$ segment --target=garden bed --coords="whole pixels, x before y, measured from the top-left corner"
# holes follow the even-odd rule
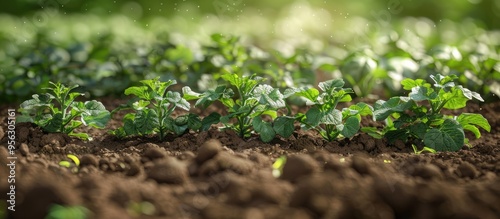
[[[291,138],[277,138],[268,143],[263,143],[257,135],[244,140],[232,131],[220,131],[215,127],[203,132],[190,132],[178,137],[168,134],[163,142],[155,136],[137,137],[118,139],[107,132],[121,126],[121,114],[114,116],[105,129],[84,129],[95,140],[86,142],[60,134],[48,134],[31,124],[21,123],[16,125],[17,142],[16,157],[16,211],[6,218],[43,218],[54,203],[64,206],[82,206],[89,210],[89,218],[449,218],[500,218],[500,172],[499,121],[500,101],[478,106],[470,102],[464,112],[481,113],[493,127],[490,133],[484,132],[479,140],[470,135],[472,148],[465,147],[457,152],[440,152],[433,154],[414,154],[409,143],[399,142],[391,146],[384,140],[375,139],[363,133],[356,134],[353,138],[327,142],[319,135],[311,131],[304,132],[297,126]],[[0,170],[2,176],[8,175],[6,140],[6,113],[0,116],[1,125]],[[287,155],[287,160],[280,178],[274,178],[272,165],[281,155]],[[79,169],[62,167],[58,163],[62,160],[68,160],[67,154],[75,154],[81,162]],[[121,102],[114,99],[102,99],[108,109],[115,109]],[[0,193],[9,193],[7,181],[3,179],[0,183]],[[369,118],[363,118],[362,124],[377,125]],[[206,110],[217,111],[217,104]],[[3,106],[1,112],[7,111],[8,106]]]

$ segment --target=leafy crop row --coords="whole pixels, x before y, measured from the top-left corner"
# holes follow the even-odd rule
[[[53,30],[35,30],[27,43],[0,43],[0,100],[10,102],[25,98],[34,93],[39,93],[53,81],[78,84],[87,90],[94,96],[106,96],[123,90],[133,85],[136,81],[154,78],[160,76],[162,80],[175,80],[179,83],[200,92],[213,88],[224,80],[220,77],[229,71],[240,76],[255,73],[267,79],[267,83],[274,87],[282,89],[315,84],[322,80],[315,77],[320,74],[344,79],[348,87],[352,88],[355,96],[365,96],[382,93],[388,96],[401,95],[404,91],[400,85],[402,78],[423,78],[433,74],[456,75],[460,84],[481,94],[486,101],[497,100],[500,93],[500,47],[498,31],[487,31],[478,27],[469,31],[463,31],[464,25],[458,23],[451,27],[437,25],[435,31],[426,34],[417,27],[425,26],[428,21],[414,19],[398,25],[388,33],[381,29],[374,33],[365,33],[368,39],[357,42],[367,45],[353,46],[358,36],[350,32],[343,41],[334,38],[332,43],[320,38],[319,42],[329,42],[320,50],[312,48],[313,43],[301,46],[295,45],[292,36],[273,46],[267,45],[278,40],[268,39],[263,42],[246,35],[240,37],[216,33],[205,39],[198,39],[193,42],[182,42],[174,37],[161,31],[140,29],[132,25],[113,25],[123,27],[124,31],[114,30],[126,36],[111,31],[95,35],[84,38],[64,36],[54,38]],[[450,32],[454,33],[454,40],[444,40]],[[59,33],[63,25],[59,23],[54,28]],[[66,29],[74,29],[70,24],[65,24]],[[90,26],[101,26],[90,22]],[[2,36],[2,27],[0,27],[0,40]],[[313,42],[302,38],[303,42]],[[347,45],[342,48],[336,45]]]
[[[454,83],[458,76],[435,75],[430,78],[435,82],[431,84],[423,80],[404,79],[401,83],[404,89],[411,92],[406,96],[395,96],[386,101],[380,100],[373,106],[361,102],[342,109],[338,109],[339,102],[351,102],[354,91],[350,88],[344,88],[345,82],[341,79],[334,79],[318,83],[319,90],[313,87],[288,88],[283,91],[264,83],[265,79],[255,75],[243,76],[227,73],[220,76],[226,82],[202,93],[193,92],[188,86],[183,88],[181,93],[167,90],[170,86],[176,84],[175,80],[162,81],[158,78],[140,81],[142,85],[127,88],[124,94],[135,96],[126,104],[112,111],[133,110],[123,117],[123,126],[110,132],[118,137],[158,134],[160,140],[164,140],[167,133],[182,135],[189,130],[198,131],[208,130],[213,124],[222,124],[224,129],[232,129],[243,139],[257,133],[264,142],[272,141],[277,135],[287,138],[293,134],[296,122],[304,129],[316,130],[325,140],[333,141],[339,138],[350,138],[360,131],[361,116],[370,116],[379,121],[385,120],[386,126],[381,130],[371,127],[362,127],[363,131],[377,138],[385,137],[391,142],[400,139],[422,147],[440,151],[456,151],[469,142],[463,130],[471,131],[478,139],[481,135],[479,128],[490,131],[490,124],[481,114],[463,113],[456,116],[442,114],[442,109],[459,109],[465,107],[467,101],[474,99],[484,101],[479,94]],[[85,139],[90,139],[85,133],[75,133],[74,130],[82,124],[100,128],[104,128],[110,117],[110,112],[106,110],[102,104],[96,101],[78,102],[74,99],[82,94],[70,91],[77,87],[67,87],[59,83],[51,83],[53,87],[48,89],[49,93],[37,95],[21,104],[21,121],[33,122],[48,132],[62,132]],[[224,115],[214,112],[204,118],[190,112],[190,101],[196,101],[194,105],[206,108],[216,101],[222,103]],[[307,112],[293,114],[287,99],[293,96],[303,98],[308,106]],[[182,115],[173,115],[177,107],[188,112]]]

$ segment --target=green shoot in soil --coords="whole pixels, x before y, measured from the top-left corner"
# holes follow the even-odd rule
[[[161,141],[169,130],[177,135],[183,134],[189,128],[197,130],[201,127],[201,122],[197,116],[190,114],[185,115],[174,118],[171,115],[177,107],[187,111],[190,109],[190,104],[182,97],[180,93],[167,90],[169,86],[176,84],[176,80],[170,80],[163,82],[158,78],[147,80],[141,80],[142,86],[134,86],[125,90],[125,95],[133,95],[137,97],[128,102],[129,103],[118,108],[112,112],[125,109],[131,109],[136,112],[126,114],[123,119],[123,126],[111,132],[119,137],[135,135],[144,135],[158,133]]]
[[[260,138],[265,142],[271,141],[278,134],[284,137],[289,137],[293,132],[293,118],[284,116],[278,116],[277,110],[287,107],[284,99],[294,93],[288,93],[284,95],[278,89],[265,84],[261,84],[265,79],[254,75],[250,76],[240,76],[228,73],[221,76],[229,85],[222,85],[213,90],[209,90],[201,94],[196,93],[189,90],[185,91],[190,96],[185,98],[192,100],[197,99],[196,105],[200,105],[206,107],[215,101],[220,101],[223,105],[227,107],[228,114],[223,116],[214,113],[208,117],[215,123],[216,118],[227,127],[237,132],[240,137],[245,138],[250,136],[253,131],[260,134]]]
[[[46,215],[45,219],[86,219],[88,214],[89,210],[84,207],[80,206],[63,206],[55,204],[49,209],[49,213]]]
[[[438,152],[434,149],[427,147],[424,146],[421,150],[418,150],[417,146],[413,144],[412,145],[412,146],[414,153],[418,155],[424,153],[424,152],[431,153],[435,153]]]
[[[46,132],[59,132],[78,137],[87,140],[92,139],[85,133],[75,133],[74,130],[82,125],[88,125],[97,128],[104,128],[107,123],[110,119],[110,112],[106,110],[103,104],[95,100],[83,102],[75,101],[76,98],[84,94],[76,92],[70,92],[78,86],[76,85],[67,87],[60,83],[54,83],[50,82],[53,88],[45,88],[50,92],[42,94],[34,94],[32,99],[24,101],[20,106],[20,111],[22,114],[18,119],[19,122],[32,122],[39,126]],[[76,120],[80,116],[80,121]]]
[[[425,145],[437,151],[456,151],[462,148],[463,144],[468,144],[468,139],[465,137],[464,130],[468,130],[475,134],[478,139],[481,135],[478,126],[489,132],[491,128],[487,120],[481,114],[463,113],[457,116],[445,115],[441,113],[442,109],[448,109],[453,110],[462,108],[466,106],[466,102],[473,99],[484,101],[479,94],[454,83],[458,76],[452,75],[444,76],[439,74],[431,77],[434,82],[432,85],[421,79],[404,79],[401,83],[404,89],[410,91],[407,97],[403,96],[392,97],[387,101],[378,100],[375,105],[374,118],[377,120],[386,120],[387,126],[383,134],[391,143],[400,138],[402,141],[412,140],[419,146]]]
[[[300,113],[295,117],[301,124],[304,129],[313,129],[319,132],[322,137],[330,142],[341,136],[349,138],[355,135],[360,128],[361,116],[372,115],[372,108],[368,105],[362,102],[340,110],[336,109],[339,102],[348,102],[352,100],[350,95],[354,91],[349,88],[343,88],[345,82],[341,79],[335,79],[319,83],[319,88],[321,89],[322,93],[315,88],[301,88],[297,89],[295,94],[305,98],[314,106],[304,114]]]

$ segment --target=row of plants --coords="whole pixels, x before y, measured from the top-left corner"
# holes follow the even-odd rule
[[[109,132],[119,138],[157,134],[162,141],[168,133],[181,135],[189,131],[206,131],[213,125],[218,125],[222,129],[232,129],[243,139],[257,134],[263,142],[270,142],[278,136],[289,138],[295,130],[295,124],[299,124],[303,129],[317,131],[326,141],[334,141],[340,138],[351,138],[361,130],[376,138],[387,138],[391,144],[399,139],[422,148],[426,147],[439,151],[456,151],[469,144],[464,131],[471,131],[478,139],[481,135],[479,127],[489,132],[491,128],[487,120],[481,114],[465,113],[458,115],[443,114],[442,109],[457,109],[464,108],[468,100],[484,101],[480,94],[455,83],[458,77],[454,75],[443,76],[439,74],[431,76],[433,83],[429,83],[422,79],[405,79],[400,82],[409,95],[391,97],[387,101],[379,100],[372,106],[362,102],[351,104],[353,89],[345,87],[344,79],[334,79],[318,83],[318,88],[307,86],[295,88],[280,89],[264,83],[266,79],[257,75],[241,76],[237,74],[227,73],[220,76],[224,82],[212,89],[199,93],[186,86],[182,88],[182,93],[169,90],[169,87],[175,84],[175,80],[162,81],[158,78],[142,80],[140,85],[127,88],[124,93],[133,96],[127,103],[110,112],[99,102],[94,100],[83,102],[75,100],[83,94],[73,91],[77,86],[67,87],[59,83],[52,83],[47,93],[37,94],[22,103],[19,110],[22,115],[18,117],[19,122],[33,122],[47,132],[61,132],[87,140],[92,139],[85,133],[76,133],[75,129],[83,125],[99,128],[104,128],[113,114],[122,110],[129,110],[123,118],[123,126]],[[215,102],[220,102],[224,107],[224,114],[213,112],[204,118],[190,112],[191,106],[190,102],[194,102],[194,106],[206,108]],[[305,113],[292,112],[289,99],[300,98],[308,107]],[[375,121],[384,121],[384,128],[366,127],[361,128],[361,118],[370,115]],[[186,113],[174,116],[175,109],[183,109]],[[348,103],[346,108],[339,109],[338,104],[342,102]]]
[[[129,21],[117,26],[112,19],[98,20],[90,18],[89,24],[97,27],[86,27],[97,34],[64,33],[73,31],[71,23],[55,23],[53,28],[48,24],[46,28],[35,29],[29,34],[20,32],[29,42],[14,42],[18,36],[0,28],[0,100],[10,102],[27,98],[34,93],[39,93],[53,81],[78,84],[94,96],[112,95],[133,85],[137,81],[159,77],[163,80],[174,80],[199,92],[213,88],[223,81],[221,75],[230,72],[241,76],[256,73],[266,78],[269,84],[280,89],[314,85],[321,80],[317,78],[318,73],[345,79],[347,86],[352,87],[355,95],[362,97],[381,93],[388,97],[402,94],[405,90],[399,85],[404,78],[425,78],[430,74],[457,75],[459,83],[481,94],[487,102],[497,100],[500,93],[500,44],[497,31],[488,31],[469,23],[462,24],[434,24],[427,20],[409,19],[396,22],[390,30],[380,29],[368,29],[359,34],[346,29],[345,37],[298,39],[291,36],[281,39],[268,38],[259,41],[258,37],[243,35],[243,38],[220,33],[214,34],[201,40],[183,41],[178,40],[175,33],[160,28],[144,29]],[[105,31],[101,22],[111,22],[112,30]],[[322,43],[322,49],[313,49],[311,44]],[[114,30],[116,26],[127,28],[127,31]],[[304,45],[294,45],[294,41],[308,42]],[[274,45],[265,44],[268,42],[284,42]],[[453,40],[448,36],[450,32],[454,33]],[[327,29],[324,34],[332,35]]]

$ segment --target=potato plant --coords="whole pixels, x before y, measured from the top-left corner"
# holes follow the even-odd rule
[[[473,99],[484,101],[479,94],[454,83],[458,76],[452,75],[444,76],[439,74],[431,76],[433,84],[428,83],[422,79],[404,79],[401,83],[404,89],[410,91],[408,96],[399,96],[393,97],[386,101],[380,100],[375,103],[374,108],[374,118],[379,121],[385,120],[387,125],[381,133],[385,137],[391,142],[393,142],[398,139],[405,141],[411,141],[421,147],[425,146],[438,151],[456,151],[462,148],[463,144],[468,144],[468,139],[465,137],[464,130],[471,131],[478,139],[481,135],[479,127],[489,132],[491,128],[488,122],[481,114],[465,113],[456,116],[443,114],[442,110],[447,109],[454,110],[466,107],[466,102]]]
[[[216,101],[220,101],[227,109],[228,115],[221,115],[214,113],[207,118],[212,118],[213,122],[221,122],[224,126],[237,132],[240,137],[245,138],[250,137],[252,132],[260,133],[260,138],[265,142],[269,142],[278,134],[284,137],[290,136],[293,131],[293,117],[279,116],[277,110],[286,108],[285,98],[286,98],[294,93],[290,92],[283,94],[278,89],[266,84],[261,84],[265,79],[254,75],[250,76],[239,76],[236,74],[227,73],[221,76],[227,83],[227,85],[222,85],[213,90],[209,90],[201,94],[194,92],[185,87],[186,99],[191,100],[197,99],[196,105],[206,107]],[[265,120],[266,116],[270,121]]]
[[[123,126],[111,132],[119,137],[138,135],[145,135],[158,133],[160,140],[163,140],[168,131],[179,135],[190,129],[198,130],[201,126],[201,121],[198,116],[191,114],[182,115],[175,118],[171,116],[175,109],[178,108],[188,111],[190,110],[190,104],[178,92],[168,91],[168,87],[176,83],[175,79],[164,82],[160,81],[158,77],[154,79],[140,81],[144,85],[130,87],[125,90],[125,95],[133,95],[136,97],[124,105],[113,111],[114,112],[126,109],[132,109],[134,112],[126,114],[123,120]]]
[[[352,100],[350,95],[354,91],[349,88],[343,88],[345,82],[341,79],[335,79],[319,83],[319,87],[322,92],[321,92],[315,88],[301,88],[295,90],[295,94],[305,98],[314,106],[304,114],[300,113],[296,116],[296,120],[300,122],[303,128],[316,130],[323,138],[331,142],[341,136],[344,137],[349,138],[355,135],[360,129],[361,116],[371,115],[373,109],[368,105],[361,102],[338,111],[337,106],[340,102],[348,102]]]
[[[20,106],[20,112],[23,114],[18,118],[18,122],[29,122],[34,123],[39,126],[45,131],[54,133],[56,132],[65,133],[71,136],[75,136],[85,140],[90,140],[91,138],[87,133],[75,133],[74,130],[82,125],[98,128],[104,128],[110,119],[110,112],[106,110],[103,104],[95,100],[83,102],[75,101],[76,98],[85,94],[77,92],[72,92],[78,85],[68,87],[60,83],[56,83],[50,82],[52,87],[46,88],[49,92],[41,94],[36,94],[32,96],[34,98],[24,101]]]

